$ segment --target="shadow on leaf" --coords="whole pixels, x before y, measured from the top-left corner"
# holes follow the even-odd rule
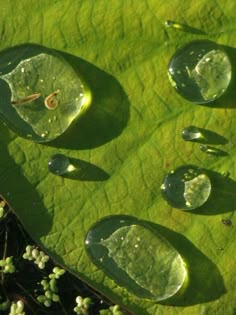
[[[235,202],[236,196],[236,182],[228,177],[222,175],[222,174],[209,170],[205,170],[211,180],[212,185],[212,189],[210,197],[208,201],[201,207],[195,210],[192,210],[191,213],[199,214],[204,215],[212,215],[234,211],[236,208]]]
[[[183,293],[175,296],[163,302],[161,304],[177,306],[189,306],[216,300],[226,292],[223,279],[216,265],[187,239],[186,237],[167,228],[160,225],[149,222],[144,222],[153,228],[152,229],[162,235],[172,244],[185,260],[188,270],[189,280],[188,285]]]
[[[30,232],[31,236],[35,239],[40,239],[41,236],[47,235],[51,228],[53,216],[53,209],[50,210],[45,208],[42,196],[37,192],[35,188],[25,177],[22,173],[22,168],[12,158],[8,152],[7,146],[12,139],[10,137],[7,128],[0,123],[0,137],[1,145],[0,150],[1,160],[0,164],[1,184],[1,194],[9,203],[13,208],[16,215],[23,224],[26,230]],[[33,230],[32,227],[36,227]]]
[[[194,126],[189,126],[185,128],[184,128],[182,132],[182,136],[185,141],[189,141],[197,143],[211,144],[214,145],[224,145],[228,143],[228,140],[223,136],[213,131],[206,129]],[[196,132],[200,134],[200,136],[195,139],[194,136],[196,136]],[[184,138],[188,136],[190,138]]]
[[[79,159],[71,158],[69,156],[69,159],[73,169],[69,172],[62,175],[62,177],[70,179],[73,179],[83,181],[103,181],[109,179],[110,175],[97,166],[85,161]]]
[[[206,35],[208,34],[204,31],[198,28],[193,27],[189,25],[175,22],[170,20],[167,20],[165,23],[166,26],[172,28],[176,29],[189,33],[200,35]]]
[[[64,58],[69,63],[88,86],[92,94],[92,102],[85,114],[76,121],[74,123],[64,134],[57,139],[51,142],[50,145],[61,148],[80,149],[87,149],[99,146],[118,136],[127,124],[129,117],[129,102],[127,97],[118,81],[111,75],[82,59],[66,53],[59,52]]]
[[[209,155],[211,155],[219,157],[224,157],[230,155],[227,152],[218,148],[212,147],[214,146],[202,145],[201,143],[200,148],[200,150],[205,153]]]

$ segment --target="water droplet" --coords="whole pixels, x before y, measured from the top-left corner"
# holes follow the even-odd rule
[[[52,140],[61,135],[82,112],[82,108],[89,106],[90,100],[89,93],[73,68],[59,55],[53,51],[40,46],[32,47],[24,44],[22,48],[16,48],[15,59],[12,56],[14,48],[9,49],[12,60],[12,65],[4,68],[3,73],[0,78],[5,81],[5,86],[1,88],[1,94],[8,94],[8,100],[4,104],[0,106],[0,112],[9,127],[11,127],[20,135],[27,138],[27,134],[32,134],[32,141],[45,142]],[[8,49],[0,53],[0,57],[8,58]],[[48,122],[53,120],[56,115],[57,123],[51,124]],[[30,49],[34,49],[34,53],[29,54]],[[5,91],[10,89],[11,96]],[[46,128],[49,133],[44,133]],[[21,54],[21,58],[17,57]]]
[[[165,20],[165,26],[171,28],[177,29],[179,30],[183,30],[188,29],[186,28],[188,27],[183,24],[181,24],[171,20],[167,20],[166,22]]]
[[[232,72],[230,60],[222,47],[213,42],[205,40],[200,40],[198,41],[194,41],[187,44],[178,50],[176,52],[171,59],[169,66],[168,74],[171,83],[182,96],[193,103],[204,104],[213,101],[221,96],[225,91],[230,83]]]
[[[211,182],[208,176],[205,171],[193,165],[186,165],[177,168],[174,173],[170,173],[165,176],[161,187],[161,191],[163,196],[171,206],[185,210],[192,210],[197,208],[203,205],[208,199],[210,195],[211,191]]]
[[[75,170],[75,168],[71,163],[69,158],[62,154],[54,154],[50,159],[48,163],[48,168],[50,172],[56,175],[63,175]]]
[[[214,151],[214,149],[211,149],[209,146],[205,145],[200,145],[200,150],[203,152],[209,153],[213,153]]]
[[[165,300],[178,292],[187,279],[187,272],[185,264],[181,256],[166,239],[146,224],[132,218],[124,216],[111,216],[103,219],[95,224],[88,232],[85,243],[86,251],[93,262],[97,267],[101,269],[119,285],[125,288],[133,294],[141,298],[157,301]]]
[[[201,143],[200,148],[201,151],[206,153],[210,155],[219,156],[227,156],[228,154],[228,153],[222,150],[208,145],[202,144]]]
[[[188,141],[196,140],[200,140],[200,139],[204,140],[205,138],[203,134],[200,130],[200,129],[194,126],[190,126],[185,128],[182,130],[182,136],[183,140]]]

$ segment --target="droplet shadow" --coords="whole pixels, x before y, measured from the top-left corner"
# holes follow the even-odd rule
[[[218,148],[206,145],[200,145],[200,150],[206,154],[218,157],[222,157],[229,156],[229,154],[225,151]]]
[[[236,182],[230,178],[219,173],[209,170],[205,170],[211,181],[212,187],[211,194],[208,201],[203,205],[199,208],[191,211],[191,213],[199,214],[204,215],[213,215],[235,211],[236,207],[235,201],[236,199]]]
[[[188,270],[188,284],[185,290],[181,294],[177,294],[171,298],[160,303],[162,304],[176,306],[189,306],[216,300],[226,292],[223,279],[216,265],[196,247],[184,236],[165,227],[155,223],[144,221],[157,233],[163,235],[175,248],[185,260]]]
[[[73,124],[64,134],[50,143],[51,146],[63,148],[78,149],[88,149],[100,146],[118,136],[126,126],[129,119],[129,103],[128,98],[120,84],[113,76],[109,74],[88,62],[78,57],[63,52],[59,52],[74,69],[87,85],[90,89],[92,94],[92,103],[84,115],[76,121]]]
[[[102,226],[102,228],[92,228],[88,234],[86,239],[88,245],[86,249],[89,256],[98,267],[102,269],[105,268],[101,262],[100,257],[105,257],[104,253],[107,249],[100,245],[99,240],[106,239],[119,227],[133,224],[137,224],[146,227],[156,233],[158,237],[162,236],[178,251],[185,261],[188,269],[188,284],[184,291],[180,290],[177,294],[167,300],[156,302],[160,304],[179,306],[189,306],[216,300],[226,292],[223,279],[216,265],[197,248],[184,236],[163,226],[149,221],[141,220],[135,217],[126,215],[115,215],[113,216],[106,217],[106,221],[110,223]],[[140,287],[140,289],[136,288],[137,284],[132,287],[132,279],[118,267],[111,257],[109,257],[109,267],[110,276],[113,277],[112,274],[120,275],[119,279],[122,279],[123,287],[126,287],[123,282],[127,280],[127,289],[135,295],[140,296],[144,296],[148,293]],[[142,251],[139,251],[138,255],[145,255],[145,248],[142,248]]]
[[[165,23],[166,27],[171,28],[182,31],[198,35],[207,35],[207,33],[206,32],[202,30],[191,26],[186,24],[178,23],[174,21],[167,20]]]
[[[104,181],[109,179],[109,174],[99,167],[95,165],[85,161],[78,159],[68,157],[72,166],[74,167],[74,170],[73,170],[62,175],[60,175],[64,178],[83,181]]]
[[[217,145],[224,145],[228,143],[228,140],[223,136],[215,132],[208,129],[198,127],[194,126],[190,126],[198,129],[199,133],[201,133],[202,137],[198,139],[194,139],[186,140],[184,141],[189,141],[191,142],[208,144]]]

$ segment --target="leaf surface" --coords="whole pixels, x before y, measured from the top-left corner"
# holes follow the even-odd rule
[[[193,105],[179,96],[169,83],[167,76],[167,65],[176,48],[194,39],[209,39],[225,46],[232,60],[233,70],[236,62],[235,45],[236,30],[235,26],[236,6],[234,1],[227,0],[223,3],[211,0],[183,1],[176,0],[164,2],[159,0],[131,1],[74,1],[70,0],[40,1],[27,0],[14,2],[0,0],[1,8],[0,31],[1,49],[25,43],[34,43],[58,50],[85,80],[92,90],[93,100],[89,111],[79,120],[58,140],[44,145],[31,142],[17,136],[2,124],[0,135],[1,142],[0,155],[1,193],[8,199],[27,230],[56,260],[116,303],[121,304],[135,314],[167,315],[235,314],[235,307],[232,302],[235,297],[236,278],[235,251],[235,237],[236,179],[235,150],[236,136],[234,128],[236,121],[235,102],[236,96],[234,79],[227,94],[208,106]],[[91,225],[105,216],[115,214],[130,215],[148,222],[172,244],[186,260],[189,270],[189,286],[182,298],[172,304],[163,305],[138,298],[117,285],[91,262],[85,253],[84,244],[85,236]],[[212,171],[214,186],[211,203],[201,210],[185,212],[170,207],[161,197],[160,186],[164,175],[172,169],[184,164],[193,164]],[[227,152],[229,156],[210,156],[200,151],[197,143],[184,142],[180,136],[182,128],[193,125],[213,131],[225,137],[229,143],[217,147]],[[48,172],[47,164],[50,156],[59,152],[73,159],[86,161],[86,180],[56,176]],[[176,21],[204,31],[207,35],[167,28],[163,25],[167,19]],[[230,218],[233,223],[231,227],[222,224],[221,219]],[[222,178],[218,173],[230,171],[230,178]]]

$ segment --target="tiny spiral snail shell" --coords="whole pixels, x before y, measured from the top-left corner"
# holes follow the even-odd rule
[[[54,110],[58,105],[57,95],[60,93],[60,90],[56,90],[55,92],[51,94],[46,97],[44,103],[47,109],[52,110]]]

